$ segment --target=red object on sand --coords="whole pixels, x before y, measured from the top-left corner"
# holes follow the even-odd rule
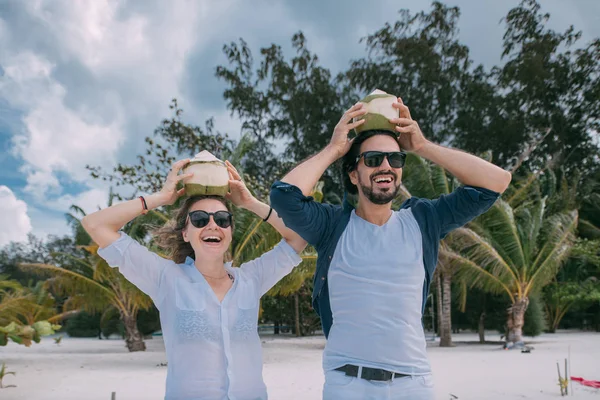
[[[579,382],[584,385],[587,386],[600,389],[600,381],[590,380],[586,380],[580,377],[573,377],[572,375],[571,380]]]

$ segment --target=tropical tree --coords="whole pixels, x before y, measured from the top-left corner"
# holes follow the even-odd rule
[[[36,263],[22,264],[22,268],[50,276],[46,283],[51,290],[58,294],[70,296],[63,306],[67,309],[76,310],[83,310],[90,313],[100,312],[104,314],[117,311],[125,328],[125,339],[128,350],[132,352],[145,350],[145,344],[137,326],[136,319],[139,309],[148,309],[152,304],[152,300],[124,277],[116,268],[111,268],[97,253],[99,245],[93,244],[83,248],[90,254],[87,258],[79,260],[80,265],[87,270],[89,274],[75,271],[53,265]]]
[[[9,339],[19,344],[30,346],[32,342],[38,343],[41,337],[55,333],[60,328],[60,326],[52,323],[61,320],[62,315],[57,315],[54,299],[44,290],[40,283],[33,288],[24,287],[17,282],[4,279],[0,276],[0,346],[5,346]]]
[[[543,288],[552,281],[567,258],[574,242],[578,218],[577,210],[562,211],[549,216],[546,207],[546,197],[527,202],[516,208],[500,198],[489,211],[470,224],[470,231],[462,228],[451,233],[453,240],[452,251],[446,255],[462,265],[457,274],[471,286],[479,287],[489,292],[506,294],[510,301],[507,319],[507,342],[521,342],[525,312],[532,294],[540,293]]]
[[[47,288],[57,295],[69,296],[62,308],[66,310],[83,310],[90,313],[102,312],[102,320],[116,312],[124,324],[126,345],[129,351],[145,351],[145,344],[137,326],[137,315],[139,310],[146,310],[152,306],[152,300],[122,275],[117,268],[112,268],[98,254],[98,245],[92,242],[88,235],[81,228],[81,218],[86,214],[80,207],[72,206],[67,218],[73,229],[75,235],[80,240],[79,247],[87,252],[87,256],[78,258],[72,256],[73,262],[68,267],[54,265],[47,263],[23,263],[20,268],[51,277],[44,282]],[[160,211],[153,210],[145,216],[139,217],[126,225],[124,231],[134,239],[142,240],[148,232],[148,226],[167,219]],[[111,190],[108,201],[109,207],[116,196]]]
[[[555,332],[563,318],[571,309],[595,303],[600,304],[600,240],[588,240],[579,238],[573,248],[569,259],[554,281],[544,289],[545,308],[548,318],[550,332]]]

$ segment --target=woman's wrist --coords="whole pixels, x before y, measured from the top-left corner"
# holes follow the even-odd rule
[[[266,212],[268,212],[268,210],[269,206],[255,198],[253,198],[253,200],[249,202],[245,205],[241,207],[253,213],[262,218],[266,217]]]
[[[151,210],[162,206],[166,204],[160,193],[155,193],[148,196],[144,196],[148,210]]]

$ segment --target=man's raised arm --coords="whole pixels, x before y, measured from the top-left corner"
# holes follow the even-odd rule
[[[314,187],[327,168],[341,157],[347,153],[353,141],[348,139],[348,135],[351,130],[364,123],[364,119],[356,122],[351,122],[354,118],[365,114],[366,110],[363,103],[358,103],[348,110],[344,114],[335,128],[330,143],[321,151],[298,165],[284,177],[281,181],[298,187],[306,197],[312,192]]]
[[[330,221],[335,212],[336,206],[318,203],[308,197],[319,179],[329,166],[348,151],[352,142],[348,137],[350,130],[362,124],[364,120],[352,122],[353,118],[363,115],[367,112],[360,103],[354,106],[345,113],[336,127],[329,145],[319,153],[298,165],[280,181],[276,181],[271,188],[270,199],[271,205],[283,220],[286,226],[296,232],[311,245],[316,246],[320,243],[331,227]]]

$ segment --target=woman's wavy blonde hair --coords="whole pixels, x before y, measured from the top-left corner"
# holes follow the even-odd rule
[[[186,228],[186,224],[189,211],[196,202],[208,199],[216,200],[222,203],[230,213],[232,212],[230,204],[225,198],[219,196],[201,195],[188,197],[179,208],[175,212],[175,217],[167,222],[165,225],[157,229],[153,232],[154,240],[157,246],[167,253],[165,255],[177,263],[184,263],[187,257],[195,259],[195,254],[194,250],[189,242],[184,241],[182,232]],[[233,222],[231,227],[233,235]],[[226,253],[226,258],[228,257],[228,253]]]

